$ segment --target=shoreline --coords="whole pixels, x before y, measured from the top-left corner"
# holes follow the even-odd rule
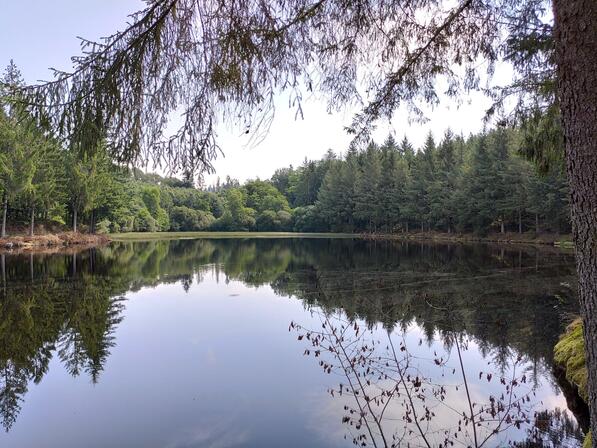
[[[265,232],[239,231],[221,232],[199,231],[190,231],[186,232],[140,232],[118,233],[109,235],[111,240],[124,242],[129,241],[145,241],[207,238],[208,239],[234,239],[271,238],[276,238],[280,239],[289,238],[311,238],[315,239],[328,238],[334,238],[338,239],[347,238],[362,238],[362,234],[350,233],[318,233],[296,232]]]
[[[86,248],[97,247],[105,245],[113,241],[108,236],[104,235],[80,233],[76,232],[61,232],[57,233],[41,234],[32,236],[26,235],[12,235],[4,238],[0,238],[0,253],[38,252],[42,253],[47,252],[56,252],[64,248],[76,247],[81,248]]]
[[[463,243],[486,243],[509,244],[518,244],[544,246],[550,246],[573,249],[574,245],[571,239],[571,235],[547,234],[529,234],[507,233],[502,234],[498,233],[485,236],[479,236],[472,234],[468,234],[437,232],[409,232],[411,233],[388,234],[362,234],[363,239],[376,240],[399,240],[422,241],[439,241]]]
[[[574,247],[569,235],[547,234],[519,234],[515,233],[497,234],[491,234],[483,237],[472,234],[463,234],[435,232],[418,232],[391,234],[377,233],[317,233],[295,232],[142,232],[120,233],[106,235],[71,232],[48,233],[31,236],[25,235],[12,235],[6,238],[0,238],[0,252],[56,252],[63,248],[72,247],[84,248],[99,247],[114,241],[122,242],[189,239],[205,238],[209,239],[244,238],[311,238],[315,239],[330,238],[340,239],[344,238],[359,239],[374,241],[404,241],[470,243],[516,244],[531,246],[549,246],[561,249],[573,249]]]

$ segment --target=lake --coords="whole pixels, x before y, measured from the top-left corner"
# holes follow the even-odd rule
[[[215,447],[476,446],[532,446],[580,446],[581,433],[574,413],[567,409],[567,391],[552,371],[552,348],[569,321],[577,312],[574,256],[551,248],[538,248],[343,239],[203,239],[118,243],[103,248],[48,255],[3,255],[0,309],[0,424],[1,448],[61,447],[149,447],[172,448]]]

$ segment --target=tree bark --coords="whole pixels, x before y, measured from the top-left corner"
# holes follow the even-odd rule
[[[522,234],[522,212],[520,208],[518,210],[518,230],[519,234]]]
[[[89,233],[94,234],[95,232],[95,210],[92,210],[91,212],[91,216]]]
[[[77,209],[75,208],[73,208],[73,232],[77,232]]]
[[[0,255],[0,260],[2,275],[2,280],[3,288],[7,287],[6,286],[6,271],[5,254],[3,253],[1,254]],[[6,293],[5,289],[4,292],[5,293]]]
[[[30,236],[34,236],[35,215],[35,207],[33,206],[31,207],[30,222]]]
[[[3,197],[3,215],[2,222],[1,237],[4,238],[7,236],[6,231],[7,208],[8,204],[8,200],[6,192],[4,192]]]
[[[554,0],[556,58],[558,81],[558,92],[566,145],[566,161],[570,192],[571,217],[576,253],[580,302],[583,315],[586,358],[588,373],[589,405],[593,438],[593,447],[597,448],[597,68],[597,0]]]
[[[500,221],[500,223],[501,229],[500,227],[501,234],[504,234],[505,233],[504,222],[502,218]]]

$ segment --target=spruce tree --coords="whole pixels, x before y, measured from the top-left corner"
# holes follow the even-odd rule
[[[381,169],[377,145],[370,143],[362,156],[362,165],[357,173],[355,185],[354,214],[355,218],[370,232],[376,231],[382,216],[382,207],[381,194],[379,190],[380,184]]]

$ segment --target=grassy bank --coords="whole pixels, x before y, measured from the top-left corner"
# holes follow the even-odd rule
[[[472,234],[464,234],[433,232],[420,232],[389,234],[321,233],[275,232],[204,232],[137,232],[110,234],[111,239],[117,241],[143,241],[163,239],[229,238],[360,238],[372,240],[415,240],[460,242],[464,243],[473,242],[538,245],[549,245],[564,248],[574,248],[570,235],[545,234],[537,235],[533,233],[521,234],[514,233],[498,234],[492,234],[485,236],[480,236]]]
[[[364,237],[368,239],[379,239],[416,240],[427,240],[457,242],[475,242],[538,245],[550,245],[565,248],[574,248],[571,235],[565,235],[546,233],[542,233],[538,234],[534,232],[521,233],[494,233],[482,236],[470,233],[452,233],[429,231],[431,232],[415,232],[391,234],[365,234]]]
[[[306,233],[284,232],[132,232],[130,233],[124,233],[110,234],[110,238],[115,241],[143,241],[156,240],[179,239],[188,239],[209,238],[213,239],[222,238],[358,238],[362,235],[347,233]]]
[[[250,238],[359,238],[371,240],[402,240],[470,243],[474,242],[507,244],[548,245],[563,248],[570,248],[574,247],[568,235],[543,234],[539,235],[531,234],[493,234],[481,237],[473,234],[463,234],[432,232],[418,232],[394,234],[323,233],[277,232],[211,232],[207,231],[195,232],[141,232],[119,233],[107,235],[94,235],[86,233],[64,232],[59,231],[41,234],[31,237],[23,234],[11,236],[0,240],[0,250],[33,250],[40,248],[80,245],[92,246],[105,244],[111,241],[140,241],[163,240],[192,239],[205,238],[214,239],[237,238],[243,239]]]
[[[582,321],[578,319],[569,325],[566,331],[560,338],[554,349],[554,359],[555,363],[565,370],[566,379],[572,384],[577,387],[580,398],[588,403],[588,374],[585,359],[583,331]],[[583,444],[583,448],[591,448],[592,444],[592,439],[590,431]]]

